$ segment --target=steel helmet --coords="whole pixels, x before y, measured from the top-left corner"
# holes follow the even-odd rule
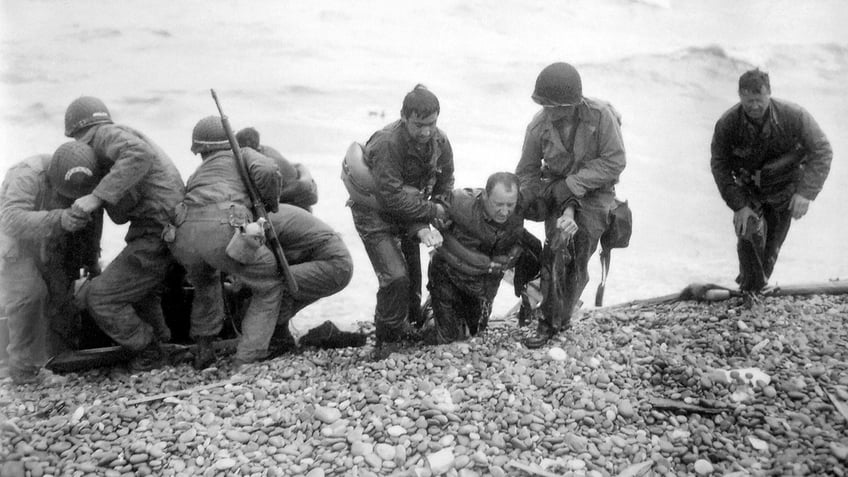
[[[49,164],[47,174],[48,180],[52,188],[62,196],[73,200],[91,193],[97,185],[102,177],[94,150],[87,144],[76,141],[71,141],[61,145],[54,153]]]
[[[80,130],[91,125],[101,123],[112,123],[111,115],[103,102],[98,98],[87,96],[83,96],[73,101],[68,107],[65,113],[65,136],[71,137]]]
[[[537,78],[532,98],[536,102],[543,105],[570,105],[578,103],[582,98],[582,82],[579,74],[573,66],[567,63],[559,62],[550,65],[543,69]]]
[[[220,150],[226,150],[231,148],[228,138],[221,119],[219,116],[209,116],[200,120],[195,126],[192,133],[192,141],[191,150],[194,154],[210,152]]]

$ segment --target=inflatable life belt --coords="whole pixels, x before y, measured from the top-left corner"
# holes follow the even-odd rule
[[[349,194],[352,201],[360,205],[379,210],[380,206],[374,193],[376,186],[371,171],[364,161],[364,149],[362,145],[354,141],[348,148],[342,163],[342,167],[341,178]]]
[[[376,210],[382,210],[382,207],[375,193],[377,187],[370,169],[364,160],[364,149],[362,145],[354,141],[348,148],[342,163],[341,178],[349,194],[351,200],[355,203]],[[420,190],[412,186],[404,185],[402,188],[404,192],[416,196],[421,196]]]

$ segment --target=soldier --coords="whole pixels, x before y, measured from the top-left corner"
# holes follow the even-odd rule
[[[76,311],[72,306],[73,282],[79,276],[81,268],[86,268],[93,274],[97,273],[103,213],[85,214],[70,207],[74,200],[91,192],[102,177],[93,150],[82,143],[70,142],[59,147],[52,156],[45,154],[29,157],[8,170],[0,192],[0,305],[8,318],[10,375],[15,384],[38,383],[45,375],[38,372],[49,356],[60,348],[59,342],[73,341],[73,337],[55,331],[74,327],[69,322]]]
[[[298,163],[294,165],[275,149],[265,144],[260,144],[260,133],[254,128],[248,127],[241,130],[235,135],[240,147],[249,147],[274,160],[278,166],[282,179],[282,183],[279,202],[282,203],[295,205],[311,212],[312,206],[318,202],[317,185],[305,165]]]
[[[241,233],[255,224],[247,189],[238,171],[234,156],[220,117],[210,116],[199,121],[192,132],[192,152],[201,155],[202,163],[188,181],[186,193],[175,214],[175,231],[171,247],[175,256],[186,267],[188,280],[195,288],[191,319],[191,334],[198,344],[193,365],[198,369],[209,367],[216,359],[211,343],[220,332],[224,321],[224,311],[220,275],[223,271],[253,293],[242,321],[242,333],[233,363],[237,366],[270,357],[269,346],[276,328],[280,329],[279,335],[286,336],[288,322],[298,311],[317,300],[341,290],[348,284],[352,274],[352,260],[346,247],[336,232],[311,214],[295,206],[279,204],[280,176],[275,161],[249,148],[241,149],[247,168],[276,231],[299,289],[295,296],[287,292],[269,247],[240,243]]]
[[[87,305],[92,318],[103,331],[130,353],[130,370],[145,371],[161,365],[164,358],[159,343],[169,338],[170,333],[166,326],[161,305],[162,284],[174,260],[161,237],[165,225],[170,223],[172,212],[184,195],[184,184],[178,171],[166,153],[143,134],[130,127],[114,124],[108,110],[102,101],[93,97],[79,97],[68,106],[65,116],[65,135],[92,147],[105,175],[92,192],[77,199],[72,207],[81,213],[91,214],[103,207],[116,224],[130,223],[125,247],[100,275],[92,280],[87,295]]]
[[[722,198],[734,212],[733,223],[738,240],[739,274],[736,278],[748,306],[756,305],[760,293],[765,288],[774,268],[781,247],[787,235],[792,219],[800,219],[821,190],[830,170],[832,150],[827,138],[811,115],[798,105],[771,97],[769,74],[756,69],[744,73],[739,79],[738,90],[740,102],[723,114],[716,124],[711,146],[711,170]]]
[[[505,271],[513,267],[521,256],[526,232],[523,227],[523,218],[515,213],[519,192],[518,178],[512,173],[500,172],[488,177],[485,189],[455,189],[449,197],[447,208],[450,224],[442,228],[443,243],[430,260],[428,288],[434,315],[435,326],[425,339],[428,343],[437,344],[447,343],[484,332],[487,327],[493,301]]]
[[[421,272],[419,243],[436,247],[441,245],[441,236],[437,230],[430,230],[429,223],[447,219],[444,207],[432,200],[450,194],[454,183],[454,169],[452,148],[446,134],[436,126],[440,111],[438,98],[423,85],[418,85],[404,97],[400,118],[374,134],[365,145],[364,159],[373,176],[378,207],[373,208],[352,198],[348,203],[351,209],[355,226],[363,242],[379,282],[375,315],[376,339],[375,358],[384,359],[405,339],[418,339],[418,333],[409,322],[419,322],[421,302]]]
[[[609,223],[609,214],[614,204],[614,186],[625,166],[625,153],[618,118],[607,103],[582,96],[582,80],[576,69],[568,63],[554,63],[543,69],[537,79],[532,99],[543,107],[527,127],[521,158],[515,170],[520,180],[525,217],[545,222],[546,239],[541,259],[542,317],[536,334],[523,342],[529,348],[541,347],[558,332],[568,328],[573,313],[580,305],[579,299],[588,281],[588,263]]]

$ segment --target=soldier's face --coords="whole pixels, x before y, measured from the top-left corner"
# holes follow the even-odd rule
[[[428,142],[435,132],[438,117],[438,113],[434,113],[428,116],[421,118],[417,113],[412,112],[409,117],[404,117],[402,120],[408,132],[413,139],[419,143],[424,143]]]
[[[498,223],[504,223],[515,210],[517,203],[519,191],[517,187],[509,188],[502,184],[496,184],[490,193],[483,192],[483,199],[484,209],[489,218]]]
[[[565,118],[572,118],[577,107],[577,105],[557,105],[551,106],[545,105],[547,106],[543,106],[545,113],[547,114],[551,121],[558,121]]]
[[[739,93],[740,101],[745,114],[752,119],[758,120],[762,118],[766,112],[768,108],[770,100],[770,90],[765,87],[761,87],[759,92],[754,92],[747,90],[740,90]]]

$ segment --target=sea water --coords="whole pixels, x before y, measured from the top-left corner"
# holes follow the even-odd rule
[[[793,225],[772,279],[774,285],[848,278],[844,205],[848,200],[845,121],[847,111],[848,45],[843,27],[848,21],[848,3],[838,0],[809,2],[756,0],[674,1],[583,0],[562,2],[532,0],[411,2],[329,0],[318,2],[276,1],[145,0],[103,1],[7,0],[0,4],[2,39],[0,89],[1,172],[28,155],[52,151],[63,142],[63,116],[66,106],[79,95],[96,95],[107,103],[116,121],[140,129],[166,149],[186,180],[200,160],[189,152],[191,129],[200,118],[217,113],[208,89],[215,88],[235,129],[254,125],[264,141],[294,161],[306,164],[318,182],[320,200],[313,212],[341,233],[355,260],[355,275],[345,290],[302,311],[298,319],[310,322],[333,319],[342,324],[372,319],[377,282],[344,202],[348,199],[339,177],[341,158],[351,141],[364,142],[375,130],[398,118],[402,97],[418,82],[437,93],[442,106],[439,124],[451,140],[455,155],[457,186],[481,186],[492,171],[513,171],[520,156],[525,127],[539,107],[529,99],[537,73],[549,62],[573,62],[582,74],[585,94],[611,101],[621,113],[628,164],[617,190],[634,210],[634,234],[629,249],[615,251],[605,297],[607,305],[677,292],[690,282],[715,282],[732,287],[737,268],[731,212],[718,196],[709,168],[709,144],[716,119],[735,102],[738,75],[755,66],[770,71],[774,96],[798,103],[810,111],[831,140],[835,155],[831,175],[807,216]],[[102,255],[107,262],[121,250],[125,228],[106,225]],[[503,286],[494,312],[501,315],[516,302],[509,286]],[[592,304],[600,268],[595,258],[583,301]],[[541,237],[540,224],[528,226]]]

